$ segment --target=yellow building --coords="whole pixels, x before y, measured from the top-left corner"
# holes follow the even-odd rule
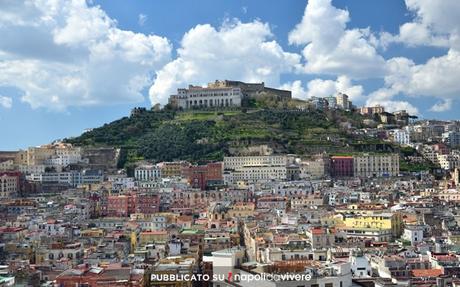
[[[140,244],[142,245],[155,242],[166,242],[168,239],[168,232],[166,231],[161,230],[159,231],[145,231],[140,233],[139,238]]]
[[[28,163],[28,155],[27,157],[28,152],[25,150],[21,150],[17,152],[14,161],[14,163],[18,165],[27,165]]]
[[[343,221],[340,215],[334,214],[335,213],[331,213],[323,216],[321,216],[320,221],[322,226],[334,227],[336,226],[343,225]]]
[[[92,228],[90,229],[82,230],[80,233],[81,237],[97,238],[101,238],[105,236],[105,230],[100,228]]]
[[[136,250],[138,242],[137,232],[134,230],[135,231],[131,231],[130,236],[130,243],[131,253],[132,253]]]
[[[377,230],[391,230],[391,234],[395,237],[399,237],[402,233],[403,226],[402,221],[400,214],[394,213],[378,213],[380,214],[362,215],[343,215],[343,222],[344,226],[348,229],[357,229],[364,230],[368,229]]]
[[[44,164],[45,160],[49,159],[50,158],[54,155],[55,155],[55,149],[50,145],[43,145],[45,146],[35,147],[30,147],[27,151],[27,165],[39,165]]]
[[[185,161],[179,161],[177,162],[162,162],[158,164],[160,168],[161,172],[161,177],[177,177],[181,176],[182,168],[190,165],[191,164]]]

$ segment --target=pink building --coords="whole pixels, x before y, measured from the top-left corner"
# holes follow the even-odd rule
[[[154,213],[159,212],[160,199],[158,194],[144,193],[137,194],[133,193],[128,194],[108,196],[107,205],[107,216],[112,217],[124,217],[128,216],[133,213],[153,214]]]
[[[354,173],[353,168],[353,157],[351,156],[332,156],[331,159],[331,175],[334,177],[352,177]]]
[[[129,216],[130,214],[135,212],[135,198],[136,197],[131,194],[126,194],[128,195],[123,195],[109,196],[107,202],[107,215],[110,217],[122,217]]]
[[[147,193],[143,193],[141,194],[136,194],[135,197],[135,207],[136,213],[149,214],[153,214],[159,212],[160,198],[158,194]]]

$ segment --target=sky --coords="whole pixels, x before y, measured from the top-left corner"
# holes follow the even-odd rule
[[[268,0],[174,0],[162,1],[140,0],[127,2],[122,0],[1,0],[0,8],[0,150],[22,149],[81,134],[86,128],[94,128],[128,115],[132,107],[166,103],[169,95],[190,84],[204,85],[217,79],[227,79],[251,82],[265,82],[267,86],[292,90],[294,97],[304,99],[314,96],[322,97],[341,92],[348,94],[356,106],[383,105],[389,112],[404,109],[424,119],[460,119],[460,41],[460,0],[433,1],[429,0],[292,0],[288,1]]]

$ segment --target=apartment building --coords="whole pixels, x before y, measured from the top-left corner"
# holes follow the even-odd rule
[[[399,173],[399,154],[364,154],[362,155],[354,156],[353,161],[354,177],[372,177],[393,176],[397,176]]]
[[[35,182],[39,182],[43,184],[53,184],[66,185],[72,187],[76,187],[82,184],[93,184],[102,182],[104,178],[102,171],[98,170],[85,170],[81,172],[76,171],[64,172],[49,172],[38,174],[31,174],[26,177],[28,181]]]
[[[378,213],[374,214],[348,215],[343,215],[343,222],[344,226],[343,229],[352,237],[359,237],[360,233],[364,237],[369,236],[371,238],[378,238],[378,241],[387,241],[391,239],[387,235],[391,237],[397,237],[401,235],[403,230],[403,227],[401,215],[396,213]]]
[[[437,154],[437,163],[439,163],[440,167],[445,170],[453,170],[458,167],[460,167],[460,156],[452,154]]]
[[[135,168],[134,175],[137,181],[155,181],[160,178],[161,178],[161,169],[159,166],[151,164],[145,164],[147,165],[142,165]]]
[[[350,110],[351,108],[351,103],[348,98],[348,95],[347,95],[343,93],[338,93],[336,96],[336,102],[337,108],[345,110]]]
[[[181,176],[182,169],[183,167],[187,167],[191,164],[190,163],[185,161],[179,161],[175,162],[162,162],[158,164],[160,171],[161,177],[177,177]]]
[[[231,182],[236,182],[241,181],[252,182],[268,180],[283,180],[287,179],[287,166],[245,166],[231,172]]]
[[[0,173],[0,199],[8,199],[10,198],[18,192],[19,186],[19,177],[17,174],[13,173]]]
[[[384,113],[385,111],[384,107],[377,105],[378,106],[370,107],[364,107],[360,108],[360,113],[364,115],[370,115]]]
[[[294,156],[286,155],[270,155],[268,156],[250,156],[228,157],[224,157],[224,170],[236,170],[244,167],[271,166],[285,166],[289,164],[294,162]]]
[[[353,167],[354,161],[352,156],[332,156],[331,159],[331,175],[334,177],[352,177],[354,172]]]
[[[460,132],[453,131],[449,131],[442,134],[442,141],[451,147],[459,147],[460,145]]]
[[[401,129],[395,129],[397,130],[393,130],[392,133],[393,142],[397,143],[401,145],[409,145],[410,143],[410,134],[408,131]]]
[[[240,181],[254,182],[260,180],[287,179],[288,175],[288,166],[294,163],[295,159],[294,156],[288,155],[270,155],[268,156],[252,156],[230,157],[224,157],[224,169],[226,172],[225,177],[226,183],[234,183]]]
[[[300,178],[305,178],[318,179],[323,177],[328,173],[329,169],[329,159],[323,158],[318,158],[320,159],[310,160],[305,160],[301,162],[299,166],[300,172]]]
[[[182,170],[182,174],[193,188],[200,188],[202,191],[210,187],[222,184],[223,182],[223,166],[222,162],[216,162],[214,163],[209,163],[205,165],[192,166],[184,167]]]

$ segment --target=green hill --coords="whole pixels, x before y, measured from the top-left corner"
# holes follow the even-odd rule
[[[329,151],[346,152],[354,150],[353,144],[357,144],[361,140],[351,138],[341,126],[343,122],[350,122],[355,126],[360,126],[362,118],[355,114],[344,112],[331,112],[325,113],[315,110],[303,111],[276,109],[257,109],[248,111],[237,110],[219,111],[192,111],[182,112],[169,110],[155,111],[145,111],[137,115],[120,119],[85,133],[78,137],[67,139],[65,141],[81,146],[113,146],[122,148],[120,166],[141,159],[150,159],[156,161],[166,161],[181,159],[194,161],[211,159],[217,160],[228,154],[231,148],[245,147],[255,145],[266,144],[279,153],[296,153],[301,155],[325,150]]]

